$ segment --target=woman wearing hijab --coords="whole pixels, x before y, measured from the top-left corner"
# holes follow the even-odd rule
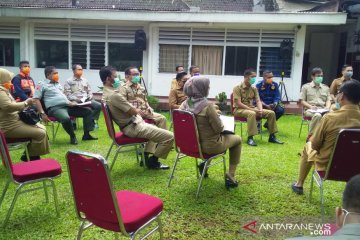
[[[6,138],[30,138],[31,140],[30,144],[28,145],[28,149],[30,157],[30,160],[35,160],[40,159],[40,155],[43,155],[49,153],[49,144],[46,129],[43,125],[39,124],[34,125],[30,125],[25,123],[20,120],[18,113],[23,110],[29,106],[33,105],[33,99],[31,98],[26,99],[24,102],[16,102],[10,93],[12,86],[11,81],[12,77],[12,73],[5,69],[0,68],[0,127],[1,131],[5,134]],[[20,160],[26,161],[26,156],[24,153]]]
[[[184,86],[184,92],[189,98],[181,104],[180,109],[192,112],[196,116],[197,127],[199,131],[199,137],[202,151],[207,154],[217,154],[222,153],[229,149],[230,161],[229,170],[226,174],[226,179],[225,183],[226,187],[237,187],[238,183],[235,178],[235,174],[238,163],[239,165],[241,150],[241,139],[238,135],[226,134],[222,134],[222,132],[224,127],[221,121],[214,105],[208,102],[207,97],[209,93],[210,83],[209,78],[202,76],[197,76],[189,79]],[[204,169],[204,162],[199,165],[200,172],[202,173]]]

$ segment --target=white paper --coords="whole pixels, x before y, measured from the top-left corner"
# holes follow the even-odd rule
[[[328,110],[330,109],[319,108],[315,110],[311,109],[307,110],[312,113],[318,113],[323,114],[330,111]]]
[[[234,130],[235,124],[234,117],[221,115],[219,116],[224,126],[223,132],[226,133],[230,133],[234,134]]]
[[[79,100],[82,101],[80,102],[85,103],[86,102],[87,96],[85,96]]]
[[[91,105],[91,101],[86,101],[88,102],[78,103],[77,106],[87,106]]]

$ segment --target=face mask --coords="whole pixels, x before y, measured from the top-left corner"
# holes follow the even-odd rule
[[[267,80],[266,78],[266,83],[268,84],[272,84],[273,80],[272,78],[268,78]]]
[[[254,77],[250,78],[250,81],[249,81],[252,86],[256,81],[256,77]]]
[[[11,90],[13,85],[11,82],[7,82],[3,84],[3,87],[7,89],[7,90]]]
[[[200,73],[194,73],[193,76],[200,76]]]
[[[335,106],[337,110],[341,108],[341,105],[338,99],[339,93],[335,100]]]
[[[21,70],[21,72],[25,74],[26,75],[28,75],[30,72],[30,67],[23,67]]]
[[[322,83],[323,79],[323,77],[315,77],[314,83],[315,82],[317,84],[318,84]]]
[[[140,76],[133,76],[131,80],[132,83],[137,84],[140,82]]]
[[[115,89],[119,88],[121,82],[117,77],[116,79],[115,77],[114,82],[112,85]]]
[[[59,80],[59,75],[57,74],[53,74],[52,79],[53,81],[58,82]]]
[[[76,70],[75,72],[75,76],[79,78],[83,75],[83,70]]]
[[[347,71],[349,72],[345,72],[344,77],[349,78],[351,78],[353,76],[353,72],[351,71]]]

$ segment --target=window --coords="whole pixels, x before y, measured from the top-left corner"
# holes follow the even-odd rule
[[[108,51],[109,61],[109,65],[113,66],[114,67],[119,71],[124,71],[127,67],[131,66],[140,67],[142,64],[143,51],[136,51],[134,45],[135,44],[127,43],[109,43]]]
[[[104,66],[105,66],[105,43],[103,42],[90,42],[90,69],[99,69]]]
[[[225,70],[225,75],[243,75],[244,71],[248,68],[252,68],[257,69],[258,48],[256,47],[243,47],[227,46],[226,49]]]
[[[184,69],[188,69],[189,50],[189,46],[185,45],[175,45],[161,44],[160,46],[159,57],[160,61],[159,62],[159,72],[171,72],[171,73],[175,72],[175,69],[177,65],[183,65]]]
[[[72,64],[80,64],[85,70],[87,67],[87,42],[85,41],[72,41]]]
[[[215,46],[193,46],[192,51],[192,64],[200,67],[200,70],[202,74],[213,75],[221,75],[222,73],[223,47]]]
[[[17,66],[20,61],[20,43],[18,39],[1,39],[0,37],[0,66]]]
[[[67,69],[69,68],[68,47],[68,41],[45,40],[36,40],[36,62],[37,67],[42,68],[46,66],[54,66],[57,68],[63,69]]]
[[[292,60],[291,59],[281,59],[280,56],[280,48],[278,47],[262,47],[261,49],[260,66],[260,73],[261,75],[263,71],[268,70],[272,71],[275,77],[281,77],[281,72],[284,72],[284,77],[290,77],[291,73]]]

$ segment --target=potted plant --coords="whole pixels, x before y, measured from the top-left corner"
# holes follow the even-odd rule
[[[216,104],[219,106],[220,112],[221,110],[224,114],[224,112],[228,111],[227,100],[227,96],[225,92],[222,92],[220,93],[215,97],[217,102]]]

